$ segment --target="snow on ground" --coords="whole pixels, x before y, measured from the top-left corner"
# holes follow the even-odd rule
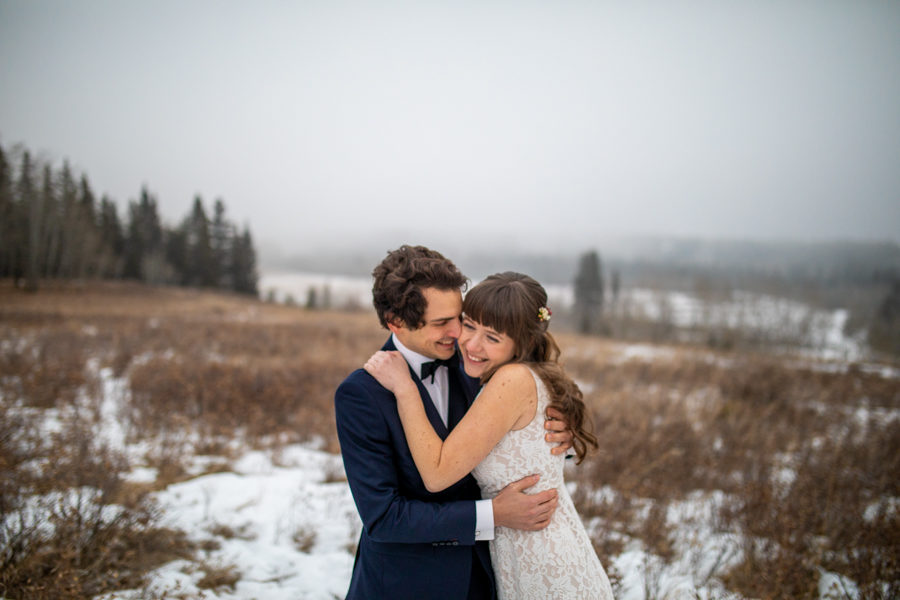
[[[273,453],[249,451],[232,463],[231,471],[203,475],[170,486],[155,495],[163,515],[161,525],[183,530],[190,539],[212,549],[201,552],[200,562],[174,561],[151,573],[148,589],[116,592],[99,597],[105,600],[135,600],[177,593],[189,597],[225,600],[243,598],[330,600],[344,595],[350,579],[356,543],[361,525],[344,476],[340,456],[293,444]],[[129,393],[127,379],[115,377],[110,369],[99,369],[96,362],[90,364],[101,380],[101,441],[126,453],[134,469],[126,475],[127,480],[153,482],[156,471],[141,464],[148,449],[145,444],[129,444],[119,416]],[[209,568],[232,569],[239,578],[233,590],[225,588],[210,590],[197,587]],[[195,456],[190,471],[203,472],[217,457]],[[54,425],[60,417],[54,413],[48,424]]]
[[[203,547],[194,561],[176,560],[151,572],[147,589],[120,591],[99,596],[97,600],[142,600],[147,597],[200,598],[211,600],[254,599],[281,600],[344,598],[350,579],[355,548],[361,525],[344,476],[340,456],[329,454],[310,446],[292,445],[272,454],[249,450],[231,463],[228,472],[207,473],[170,486],[154,495],[162,511],[162,525],[180,529]],[[638,541],[611,530],[626,541],[625,548],[609,566],[621,575],[620,600],[641,600],[647,597],[722,599],[740,597],[728,592],[714,576],[740,560],[740,540],[735,533],[717,529],[716,508],[726,500],[721,492],[697,493],[684,501],[670,504],[666,518],[673,529],[677,557],[667,564],[641,547]],[[129,444],[119,416],[130,394],[125,378],[118,378],[95,362],[89,364],[100,379],[101,399],[82,398],[83,402],[99,401],[101,432],[97,440],[124,451],[133,465],[128,480],[152,482],[157,473],[142,462],[149,449],[146,444]],[[233,572],[237,580],[234,588],[200,589],[200,581],[212,568]],[[850,590],[849,598],[855,596],[853,583],[832,573],[821,572],[820,597],[825,598],[839,590]],[[652,347],[622,345],[622,359],[650,360],[660,357]],[[57,430],[67,415],[49,409],[45,414],[45,430]],[[196,456],[191,472],[203,473],[221,458]],[[898,416],[869,409],[857,418],[894,419]],[[870,507],[873,516],[879,510],[897,510],[900,501],[893,499],[885,506]],[[594,494],[615,496],[615,490],[603,487]],[[41,497],[25,510],[41,511]],[[586,523],[590,532],[604,525],[595,521]],[[80,489],[70,494],[90,494],[90,490]]]
[[[739,600],[741,596],[728,591],[717,577],[742,559],[741,538],[734,532],[723,531],[716,527],[718,510],[728,500],[723,492],[701,492],[697,491],[683,501],[670,503],[666,515],[666,524],[672,528],[675,557],[668,565],[660,557],[648,552],[639,541],[619,532],[606,530],[597,517],[586,524],[590,535],[613,535],[625,543],[624,551],[614,557],[611,565],[604,565],[608,570],[616,572],[621,578],[617,595],[617,600],[644,600],[648,598]],[[619,493],[613,488],[605,486],[590,493],[595,503],[614,502]],[[568,483],[569,491],[574,492],[577,484]],[[640,508],[641,500],[637,500],[638,512],[647,512]],[[644,504],[646,509],[652,504],[648,499]]]
[[[232,463],[230,471],[203,475],[170,486],[155,495],[163,512],[163,525],[181,529],[197,542],[215,541],[212,549],[201,552],[196,563],[182,560],[169,563],[151,573],[148,589],[116,592],[97,598],[101,600],[141,600],[147,597],[194,597],[212,600],[253,599],[342,599],[348,587],[361,524],[344,477],[340,455],[327,454],[311,446],[291,445],[274,454],[250,451]],[[677,557],[669,564],[643,549],[639,541],[625,537],[625,550],[609,565],[622,576],[618,600],[642,600],[647,597],[719,599],[737,599],[741,596],[728,592],[716,577],[741,559],[741,541],[737,533],[719,530],[715,511],[727,500],[722,492],[698,492],[683,501],[670,504],[666,517],[672,529]],[[121,447],[133,460],[132,480],[152,480],[155,474],[137,459],[148,449],[142,446],[127,446],[117,415],[128,393],[126,382],[105,369],[98,371],[103,386],[102,417],[106,442]],[[199,589],[198,584],[209,568],[230,569],[239,576],[235,588]],[[820,581],[820,598],[828,598],[838,590],[848,590],[851,598],[856,596],[853,582],[823,570]],[[622,344],[620,360],[652,360],[661,358],[658,347]],[[196,456],[194,470],[199,473],[216,458]],[[604,486],[594,494],[615,497],[616,490]],[[587,524],[589,532],[603,525],[595,521]],[[783,477],[790,477],[788,464]],[[879,418],[896,418],[878,414]]]
[[[173,485],[156,495],[165,515],[164,524],[186,531],[191,539],[198,541],[215,540],[221,545],[218,549],[203,553],[202,562],[173,561],[152,573],[147,591],[153,598],[176,593],[212,599],[323,599],[342,598],[346,592],[352,568],[354,547],[361,526],[345,481],[327,482],[340,472],[340,457],[300,446],[290,446],[276,461],[261,452],[250,452],[235,463],[233,472],[211,474]],[[619,600],[644,600],[647,590],[668,598],[735,598],[712,576],[740,558],[738,539],[732,534],[714,530],[715,509],[724,499],[721,493],[698,494],[669,508],[668,521],[676,527],[676,546],[680,557],[669,564],[642,549],[639,542],[632,539],[612,564],[623,577]],[[201,590],[197,585],[205,573],[204,566],[233,567],[240,577],[235,589]],[[103,595],[101,600],[139,600],[143,591],[135,590]]]
[[[220,600],[243,598],[330,600],[345,595],[352,568],[354,546],[360,530],[360,523],[346,481],[330,481],[342,471],[339,457],[300,446],[290,446],[280,453],[276,462],[268,455],[252,451],[235,463],[233,472],[209,474],[170,486],[156,496],[164,512],[163,524],[186,531],[191,539],[199,542],[214,540],[219,548],[203,552],[201,565],[178,560],[152,572],[148,590],[155,598],[173,592]],[[197,584],[205,576],[204,565],[220,568],[232,568],[240,577],[234,589],[200,590]],[[139,590],[104,595],[103,600],[136,600],[142,597]]]

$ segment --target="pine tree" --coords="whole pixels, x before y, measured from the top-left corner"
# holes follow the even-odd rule
[[[67,278],[75,277],[77,268],[76,264],[80,259],[80,237],[81,237],[77,187],[67,160],[63,165],[59,180],[59,240],[55,248],[56,256],[56,267],[53,275]]]
[[[188,254],[187,231],[186,223],[181,226],[165,233],[165,254],[167,262],[172,266],[175,274],[175,282],[179,285],[186,286],[190,284],[189,280],[190,274]]]
[[[582,255],[579,260],[579,267],[575,282],[575,308],[578,330],[582,333],[594,333],[599,326],[604,296],[604,286],[600,258],[597,252],[592,250]]]
[[[242,234],[234,236],[232,243],[231,261],[231,274],[234,284],[233,289],[240,293],[258,295],[257,285],[256,256],[249,227],[245,227]]]
[[[96,226],[98,225],[97,210],[95,197],[89,183],[87,176],[83,173],[80,180],[80,186],[79,205],[82,216],[87,222]]]
[[[78,184],[74,179],[68,164],[65,162],[60,180],[61,242],[58,276],[69,278],[82,278],[98,272],[98,264],[100,249],[100,236],[95,215],[94,196],[86,176],[82,175]]]
[[[218,275],[216,285],[224,289],[233,289],[233,284],[230,266],[232,227],[225,216],[226,210],[223,199],[217,199],[214,205],[214,214],[211,226],[211,242],[216,271]]]
[[[77,217],[79,236],[78,259],[75,263],[75,275],[80,278],[90,275],[99,275],[100,271],[99,264],[100,255],[102,246],[95,204],[95,198],[86,175],[82,174],[79,185],[79,191],[77,209]]]
[[[162,283],[172,276],[166,267],[163,250],[163,231],[158,214],[156,198],[151,196],[145,185],[142,189],[140,201],[129,203],[129,219],[125,247],[124,277],[137,279],[153,283]]]
[[[18,200],[20,204],[27,213],[27,226],[28,235],[24,265],[25,287],[27,291],[37,291],[41,265],[40,257],[41,225],[41,219],[42,213],[40,203],[40,198],[35,188],[33,166],[29,153],[26,151],[23,156],[17,187]]]
[[[141,234],[140,217],[140,205],[132,201],[129,204],[129,218],[125,240],[124,263],[124,268],[123,277],[131,279],[136,279],[140,280],[142,277],[141,262],[144,254],[144,241]]]
[[[318,308],[318,294],[317,290],[315,286],[310,286],[307,290],[307,294],[306,298],[305,307],[308,310],[314,310]]]
[[[39,272],[43,278],[58,277],[62,243],[62,235],[60,205],[57,181],[49,164],[44,164],[42,172],[42,181],[39,204],[40,210],[38,217],[40,223],[39,228],[41,233],[37,251],[40,262]]]
[[[151,283],[177,282],[181,284],[229,289],[257,295],[256,255],[249,228],[240,233],[227,219],[225,204],[221,199],[216,199],[212,221],[208,217],[200,195],[195,197],[192,210],[179,227],[171,230],[162,226],[155,198],[144,185],[138,201],[129,201],[126,224],[120,219],[116,204],[105,195],[98,204],[85,173],[76,179],[67,160],[57,174],[49,164],[37,164],[24,149],[17,178],[12,174],[15,169],[0,146],[0,277],[24,278],[26,290],[37,290],[41,278],[56,277],[68,278],[93,276],[133,278]],[[42,179],[36,181],[39,168]]]
[[[13,184],[12,166],[8,161],[6,154],[0,146],[0,277],[10,277],[16,280],[22,276],[24,270],[23,259],[25,246],[24,241],[25,222],[24,213],[16,201]]]
[[[125,237],[121,222],[119,218],[116,204],[104,195],[101,200],[99,212],[99,225],[102,257],[100,261],[99,272],[101,276],[117,278],[122,276],[122,268],[124,259],[125,243]]]
[[[187,276],[186,281],[188,285],[207,287],[216,287],[218,280],[218,275],[214,257],[210,234],[210,223],[202,203],[202,199],[199,195],[195,197],[192,211],[186,222],[185,228],[187,249]]]

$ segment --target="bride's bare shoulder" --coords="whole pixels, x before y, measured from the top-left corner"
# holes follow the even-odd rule
[[[512,386],[519,391],[526,389],[535,390],[535,384],[531,371],[525,364],[515,362],[505,364],[498,368],[491,378],[486,387],[505,387]]]

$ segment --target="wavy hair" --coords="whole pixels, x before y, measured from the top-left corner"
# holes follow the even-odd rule
[[[373,271],[373,304],[382,327],[387,328],[387,323],[399,318],[410,329],[417,329],[424,325],[423,317],[427,306],[427,302],[422,292],[423,288],[435,288],[441,290],[463,290],[467,282],[466,278],[453,263],[438,252],[422,246],[403,245],[396,250],[390,251],[385,258]]]
[[[592,431],[590,418],[587,414],[582,392],[577,385],[565,372],[559,362],[560,348],[548,330],[549,321],[539,318],[539,310],[547,305],[547,293],[539,283],[529,276],[514,272],[505,272],[492,275],[476,285],[467,293],[463,301],[463,313],[469,318],[508,336],[514,341],[515,351],[511,362],[527,363],[536,372],[547,387],[551,398],[551,406],[561,412],[573,433],[573,444],[577,457],[576,462],[580,463],[586,455],[589,446],[596,449],[599,444]],[[482,375],[482,383],[486,383],[494,373],[496,367]]]

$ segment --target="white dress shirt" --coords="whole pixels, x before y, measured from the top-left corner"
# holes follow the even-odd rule
[[[448,422],[449,392],[449,368],[442,365],[436,369],[434,377],[422,380],[420,376],[422,364],[434,360],[415,352],[404,346],[396,336],[392,334],[392,340],[395,346],[410,366],[427,391],[443,422],[446,426]],[[479,500],[475,502],[476,512],[476,525],[475,540],[490,540],[494,538],[494,522],[491,500]]]

